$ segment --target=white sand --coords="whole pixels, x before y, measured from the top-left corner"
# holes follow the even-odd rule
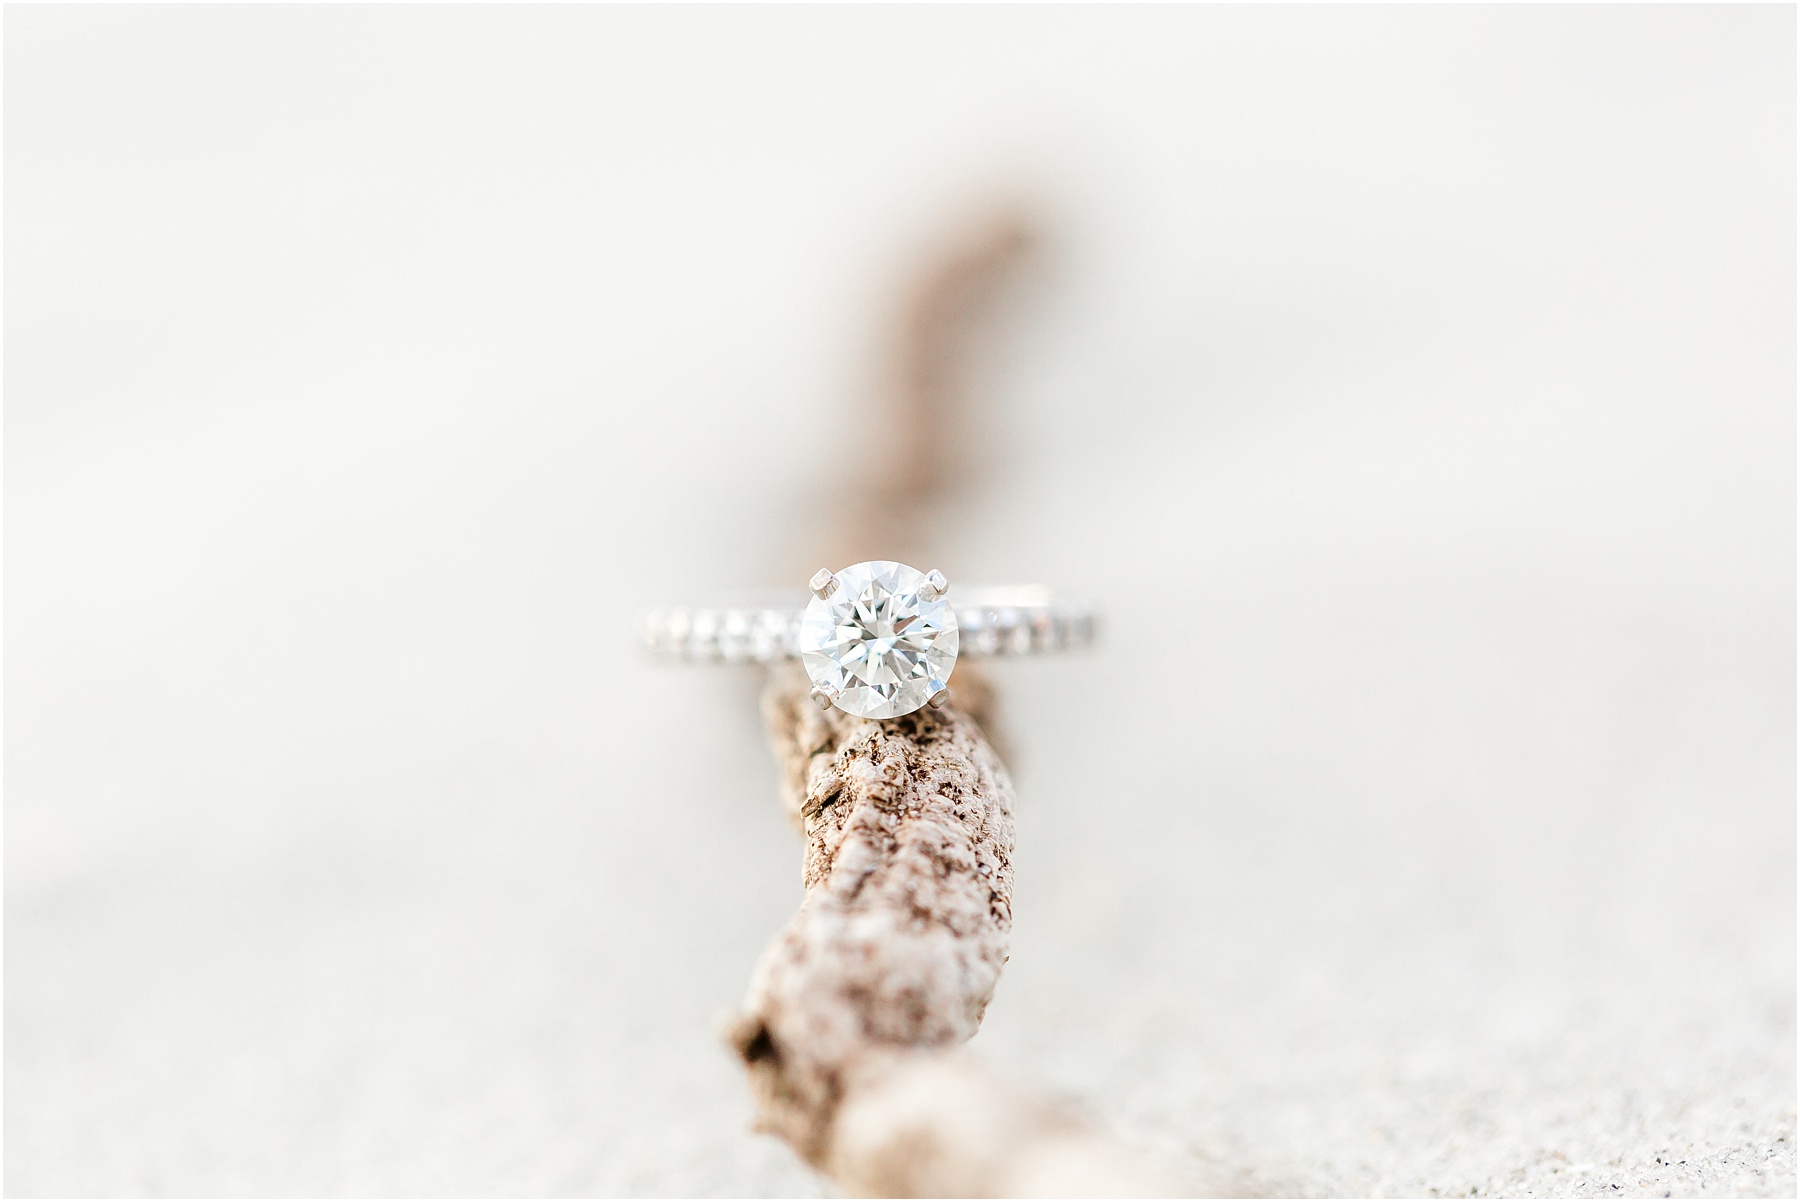
[[[823,1187],[777,1143],[748,1134],[741,1079],[711,1029],[798,898],[796,844],[777,816],[747,675],[655,669],[630,657],[621,624],[640,606],[781,573],[808,533],[806,457],[857,444],[844,423],[887,293],[929,219],[987,180],[1043,197],[1061,248],[994,379],[990,483],[963,506],[941,564],[955,579],[1044,580],[1095,594],[1113,617],[1101,653],[1003,670],[1021,799],[1017,945],[977,1049],[1149,1145],[1221,1158],[1272,1191],[1335,1194],[1793,1194],[1795,1189],[1794,86],[1792,8],[1497,10],[362,11],[13,9],[7,13],[6,1188],[10,1194],[815,1194]],[[714,743],[679,745],[687,711],[712,715]]]

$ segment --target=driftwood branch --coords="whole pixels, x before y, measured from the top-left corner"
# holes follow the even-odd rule
[[[847,1192],[871,1196],[1161,1195],[1175,1192],[1168,1179],[1066,1114],[1004,1083],[956,1048],[975,1033],[1005,963],[1010,928],[1014,834],[1012,784],[971,713],[956,705],[880,722],[817,710],[803,673],[791,667],[773,674],[763,700],[768,731],[781,765],[783,807],[806,839],[804,906],[763,958],[729,1038],[747,1066],[762,1129],[778,1134]]]
[[[743,1012],[731,1021],[727,1037],[746,1065],[761,1129],[777,1134],[848,1193],[878,1196],[1152,1195],[1185,1192],[1179,1184],[1070,1116],[999,1080],[959,1047],[975,1034],[1006,962],[1012,915],[1014,793],[1008,773],[990,741],[993,693],[966,663],[955,670],[951,705],[880,722],[814,706],[803,671],[791,665],[772,673],[762,700],[768,735],[781,769],[781,804],[805,841],[803,906],[759,963]],[[914,293],[899,327],[897,370],[877,418],[908,428],[892,471],[869,482],[839,541],[867,558],[911,555],[922,545],[923,510],[949,483],[928,449],[942,443],[959,393],[959,371],[983,308],[1032,241],[1025,222],[1004,215],[939,259]]]
[[[763,702],[769,733],[781,762],[784,806],[805,835],[806,902],[760,964],[734,1041],[748,1064],[763,1126],[783,1136],[809,1161],[829,1172],[839,1168],[831,1146],[837,1110],[868,1074],[888,1070],[893,1053],[954,1047],[974,1035],[1004,965],[1011,920],[1013,825],[1011,782],[971,718],[948,707],[881,722],[819,711],[807,696],[805,676],[791,668],[773,676]]]

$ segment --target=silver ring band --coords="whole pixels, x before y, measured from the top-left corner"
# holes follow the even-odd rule
[[[790,603],[756,605],[667,608],[645,614],[637,624],[640,643],[662,658],[699,663],[770,663],[799,657],[798,632],[806,605],[798,597]],[[1082,649],[1094,643],[1098,626],[1095,608],[1086,602],[1053,601],[1045,590],[1033,587],[962,589],[956,598],[955,616],[962,635],[961,657],[1020,656]]]

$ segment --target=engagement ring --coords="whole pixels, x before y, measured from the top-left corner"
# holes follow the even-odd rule
[[[859,718],[894,718],[948,700],[948,682],[959,656],[982,657],[1036,654],[1085,647],[1095,639],[1096,618],[1091,605],[1056,600],[1036,586],[960,590],[955,608],[948,599],[950,584],[940,571],[923,572],[893,561],[868,561],[836,571],[822,569],[808,582],[813,598],[802,606],[798,595],[786,603],[659,610],[644,616],[639,635],[650,650],[666,657],[701,662],[762,663],[799,658],[813,683],[812,697],[823,708],[836,707]]]

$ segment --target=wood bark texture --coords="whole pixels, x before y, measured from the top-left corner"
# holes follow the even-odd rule
[[[969,716],[949,706],[880,722],[820,709],[808,698],[805,674],[791,668],[773,675],[764,702],[770,736],[781,764],[783,807],[805,837],[806,902],[760,963],[736,1040],[749,1068],[764,1127],[781,1135],[816,1166],[828,1167],[832,1117],[869,1052],[952,1047],[974,1035],[999,978],[1010,932],[1014,829],[1010,780]]]
[[[804,840],[805,902],[759,963],[743,1011],[729,1022],[728,1040],[746,1064],[761,1129],[778,1135],[847,1193],[874,1196],[1168,1195],[1187,1189],[1065,1113],[1000,1081],[960,1048],[978,1029],[1006,961],[1012,919],[1014,800],[1012,782],[992,744],[993,694],[975,664],[957,665],[950,705],[880,722],[816,707],[797,664],[772,671],[762,700],[767,732],[780,767],[782,807]],[[927,516],[955,480],[961,459],[942,452],[963,442],[952,433],[980,320],[1035,241],[1028,222],[1005,210],[933,259],[903,306],[889,380],[867,420],[898,434],[898,452],[838,506],[844,522],[831,538],[833,567],[862,558],[912,558],[926,545]]]
[[[763,702],[769,736],[780,763],[783,809],[805,838],[806,901],[758,966],[745,1007],[728,1034],[748,1070],[761,1128],[779,1135],[848,1193],[872,1196],[1160,1195],[1183,1191],[1162,1175],[1068,1115],[1001,1082],[957,1047],[975,1034],[1005,962],[1012,915],[1013,789],[1005,768],[987,744],[979,720],[991,697],[974,676],[959,682],[955,704],[882,722],[816,708],[803,672],[789,666],[772,674]]]

